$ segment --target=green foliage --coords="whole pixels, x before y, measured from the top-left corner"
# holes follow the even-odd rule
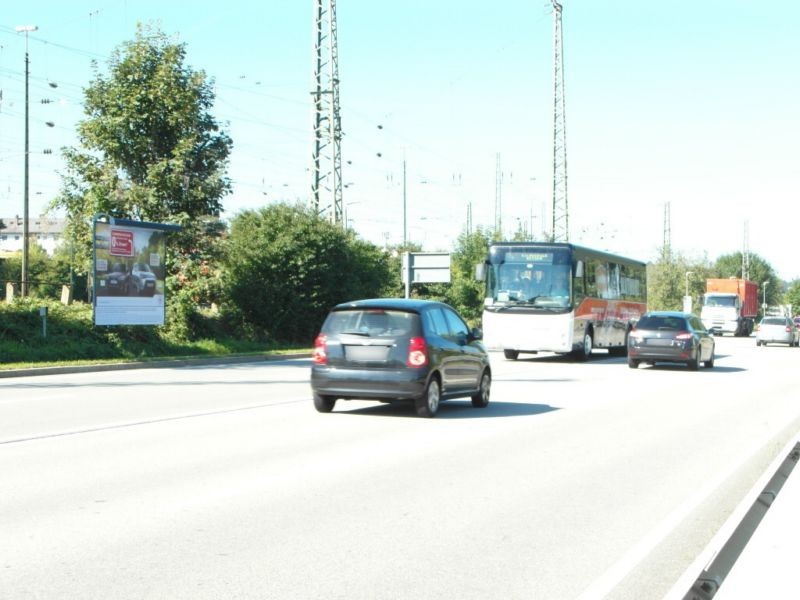
[[[219,315],[206,311],[194,312],[195,327],[204,334],[203,338],[191,342],[175,337],[167,328],[135,326],[97,327],[93,325],[92,306],[81,302],[66,306],[54,300],[30,298],[15,300],[12,304],[0,303],[0,364],[17,363],[36,364],[47,362],[94,360],[146,360],[156,358],[263,352],[279,347],[259,341],[241,339],[237,332],[231,331],[224,319]],[[39,309],[43,306],[48,307],[46,338],[44,335]]]
[[[446,301],[457,310],[473,327],[480,323],[482,313],[484,292],[484,283],[475,279],[475,265],[485,262],[488,251],[488,247],[492,239],[493,232],[488,229],[479,229],[471,233],[463,232],[459,237],[451,258],[451,283],[446,295]]]
[[[89,271],[91,252],[91,222],[94,215],[100,213],[146,221],[178,223],[186,228],[169,242],[185,254],[197,245],[195,220],[221,212],[221,198],[231,190],[225,171],[232,142],[210,113],[214,101],[213,82],[202,72],[185,66],[185,45],[170,42],[166,35],[154,28],[139,26],[135,40],[124,43],[111,54],[108,76],[101,74],[95,65],[95,77],[85,91],[84,110],[87,118],[78,124],[81,148],[64,148],[66,170],[62,177],[62,190],[51,207],[65,210],[68,220],[65,236],[73,242],[77,262],[83,271]]]
[[[28,291],[30,295],[55,299],[60,299],[62,286],[73,283],[78,293],[73,296],[79,299],[86,299],[85,277],[73,275],[71,280],[71,258],[67,244],[59,246],[51,258],[36,242],[31,242],[29,246],[28,263]],[[22,257],[20,253],[0,261],[0,281],[10,281],[19,284],[21,277],[21,267]]]
[[[384,295],[393,285],[388,255],[379,248],[356,238],[353,234],[321,218],[307,207],[278,204],[255,211],[245,211],[233,219],[227,244],[223,281],[228,305],[223,311],[233,310],[259,334],[278,341],[310,343],[330,308],[334,305],[348,300]]]
[[[173,335],[181,339],[195,339],[202,336],[203,319],[196,318],[198,309],[219,306],[222,301],[222,271],[221,262],[224,254],[223,239],[226,232],[226,226],[216,217],[199,218],[187,225],[180,234],[195,241],[193,245],[187,247],[176,244],[177,248],[172,249],[172,238],[168,238],[168,271],[175,274],[166,280],[167,293],[166,318],[167,327]]]
[[[792,310],[794,315],[800,314],[800,280],[794,280],[789,286],[783,297],[782,304],[788,304],[792,306]]]
[[[785,290],[783,282],[777,275],[771,265],[758,255],[751,252],[749,258],[748,279],[755,282],[759,285],[759,304],[764,302],[764,291],[766,291],[766,304],[771,305],[780,304]],[[716,277],[725,278],[734,277],[738,278],[742,277],[742,252],[738,252],[721,256],[716,261],[714,266]],[[764,282],[768,282],[765,287]]]
[[[648,266],[648,308],[652,310],[681,310],[687,283],[689,294],[693,300],[693,311],[699,313],[707,278],[742,278],[742,254],[737,252],[721,256],[711,265],[707,260],[691,261],[679,254],[673,254],[669,257],[664,257],[656,263]],[[784,284],[777,276],[771,265],[758,255],[750,253],[748,278],[759,285],[760,295],[766,289],[767,304],[772,305],[782,303]],[[759,304],[763,301],[763,296],[759,296]],[[764,281],[769,282],[765,288]]]
[[[707,278],[715,276],[711,268],[706,261],[691,262],[680,254],[672,253],[669,258],[663,257],[656,263],[648,264],[648,276],[647,304],[649,310],[683,310],[683,298],[687,291],[692,298],[693,312],[699,313],[702,295],[705,290],[705,282]]]

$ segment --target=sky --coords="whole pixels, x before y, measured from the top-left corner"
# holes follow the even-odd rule
[[[786,281],[800,278],[794,210],[800,196],[800,1],[723,0],[648,2],[629,0],[562,0],[570,241],[647,261],[657,260],[666,236],[673,251],[693,260],[709,260],[747,248],[768,262]],[[428,251],[449,251],[468,224],[489,229],[499,221],[506,238],[520,228],[542,238],[552,227],[553,136],[553,19],[550,1],[405,0],[398,2],[339,0],[337,8],[344,202],[347,225],[364,238],[382,246],[402,243],[405,214],[408,240]],[[135,37],[136,23],[155,23],[175,41],[186,44],[187,64],[214,79],[216,96],[213,113],[235,142],[228,170],[234,189],[223,201],[226,217],[279,202],[311,201],[313,0],[218,3],[138,0],[4,1],[0,24],[0,218],[22,214],[24,191],[24,96],[26,36],[15,31],[18,25],[38,25],[27,37],[29,60],[30,215],[40,214],[60,189],[60,147],[77,145],[76,125],[82,117],[83,90],[93,78],[93,61],[104,75],[112,50]]]

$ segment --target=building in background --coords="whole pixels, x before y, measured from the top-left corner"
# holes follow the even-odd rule
[[[34,242],[44,249],[48,255],[52,255],[56,247],[61,243],[67,219],[42,216],[32,217],[28,227],[29,235],[29,243]],[[22,252],[23,242],[23,232],[24,218],[17,216],[11,217],[4,217],[0,218],[5,227],[0,229],[0,254]]]

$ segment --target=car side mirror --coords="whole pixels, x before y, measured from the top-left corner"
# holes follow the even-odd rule
[[[483,337],[482,330],[479,328],[475,327],[471,329],[470,335],[472,340],[481,340]]]

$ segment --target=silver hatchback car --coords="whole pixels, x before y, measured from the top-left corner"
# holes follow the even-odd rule
[[[769,343],[777,343],[786,344],[790,347],[796,347],[800,346],[800,331],[791,318],[787,317],[773,316],[768,316],[763,318],[756,328],[756,346],[765,346]]]

